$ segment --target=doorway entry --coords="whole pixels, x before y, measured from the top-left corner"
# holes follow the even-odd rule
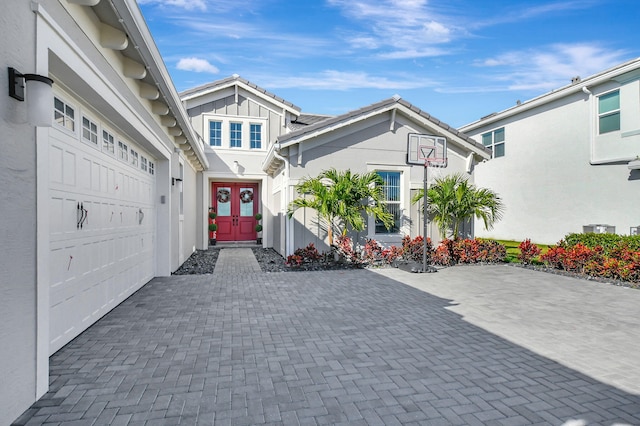
[[[218,226],[216,237],[218,241],[244,241],[255,240],[257,236],[255,229],[256,222],[254,216],[258,210],[258,185],[255,183],[242,183],[212,182],[212,197],[213,205],[217,214],[216,222]]]

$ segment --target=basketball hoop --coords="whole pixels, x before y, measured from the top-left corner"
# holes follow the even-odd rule
[[[408,135],[407,156],[407,165],[424,165],[424,180],[423,185],[424,201],[423,208],[424,222],[423,237],[424,242],[423,251],[423,263],[421,272],[433,271],[433,268],[429,269],[427,266],[427,240],[428,222],[427,191],[428,167],[442,168],[446,168],[448,164],[447,153],[447,143],[446,138],[437,136],[421,134],[411,133]]]

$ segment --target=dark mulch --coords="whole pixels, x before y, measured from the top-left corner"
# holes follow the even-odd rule
[[[337,262],[332,262],[328,263],[320,262],[306,263],[298,267],[288,267],[285,263],[285,259],[272,248],[251,248],[263,272],[285,272],[338,270],[353,269],[361,268],[359,266],[349,263]],[[180,268],[173,273],[175,275],[211,274],[213,273],[220,249],[214,248],[207,250],[196,250],[184,263]]]

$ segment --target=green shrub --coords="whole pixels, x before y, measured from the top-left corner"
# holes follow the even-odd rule
[[[557,245],[565,247],[569,247],[577,245],[578,243],[589,248],[595,248],[599,245],[604,250],[604,254],[608,255],[612,251],[617,249],[624,248],[634,251],[640,251],[640,235],[632,236],[626,236],[614,234],[579,233],[573,233],[565,236],[565,238]]]

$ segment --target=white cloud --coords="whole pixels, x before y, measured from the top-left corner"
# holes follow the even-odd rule
[[[340,90],[363,89],[383,89],[387,90],[414,89],[435,86],[434,82],[424,78],[409,77],[404,75],[399,75],[394,78],[382,76],[373,76],[365,72],[344,72],[333,70],[326,70],[316,74],[312,75],[285,77],[276,76],[274,77],[261,77],[259,81],[265,81],[264,86],[276,89],[281,88],[293,88],[317,90]]]
[[[340,9],[342,14],[362,24],[366,30],[354,30],[351,35],[346,37],[352,47],[379,51],[376,56],[387,59],[428,57],[445,54],[445,50],[433,48],[434,46],[450,42],[465,33],[447,17],[441,16],[433,10],[429,8],[426,0],[385,0],[381,1],[361,0],[329,0],[329,4]]]
[[[205,11],[207,8],[205,0],[138,0],[138,3],[142,5],[147,4],[156,4],[160,6],[173,6],[186,9],[187,10],[200,10]]]
[[[480,60],[475,63],[476,67],[482,68],[482,75],[478,77],[488,82],[485,86],[467,87],[460,87],[437,90],[448,93],[470,93],[504,91],[533,92],[537,94],[562,87],[570,83],[571,78],[578,76],[585,78],[623,62],[628,52],[620,50],[612,50],[598,44],[579,43],[581,44],[556,44],[528,50],[506,52],[497,56]]]
[[[187,58],[181,58],[178,62],[176,66],[178,69],[182,70],[198,72],[202,72],[216,74],[219,72],[219,69],[204,59],[193,57]]]

